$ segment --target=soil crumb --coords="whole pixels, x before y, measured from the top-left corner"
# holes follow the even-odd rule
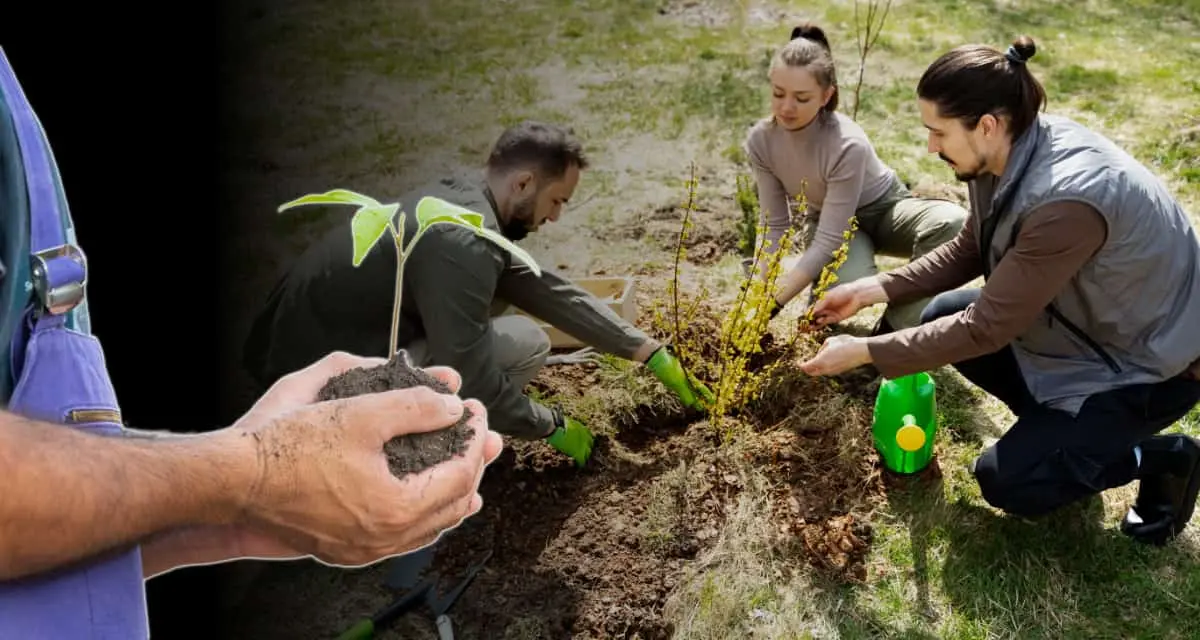
[[[475,431],[468,424],[473,415],[468,409],[455,424],[448,428],[427,432],[408,434],[394,438],[385,444],[384,450],[388,458],[390,471],[398,478],[417,473],[464,453]],[[348,398],[364,394],[427,386],[441,393],[450,393],[448,385],[425,371],[410,365],[405,357],[397,356],[386,363],[375,367],[352,369],[331,378],[317,396],[318,401]]]

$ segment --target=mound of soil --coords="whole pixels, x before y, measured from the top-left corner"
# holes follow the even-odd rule
[[[861,515],[887,490],[870,443],[866,377],[841,380],[836,392],[829,380],[806,377],[784,362],[763,397],[734,419],[739,445],[730,448],[725,428],[679,409],[638,407],[616,421],[613,437],[597,435],[592,461],[582,469],[543,442],[509,441],[499,458],[487,468],[480,486],[484,508],[436,543],[430,570],[450,586],[489,550],[493,554],[449,613],[457,639],[534,640],[542,638],[670,638],[675,630],[663,612],[669,597],[684,580],[692,563],[715,545],[743,486],[742,473],[749,463],[770,481],[776,539],[770,542],[796,560],[792,571],[813,569],[837,581],[861,582],[866,576],[865,562],[872,531]],[[238,608],[242,617],[226,630],[230,637],[282,638],[332,637],[401,596],[384,585],[387,562],[358,571],[313,563],[267,563]],[[593,364],[568,364],[545,368],[533,382],[533,388],[560,396],[582,396],[602,383]],[[395,364],[347,375],[328,392],[348,394],[413,382],[405,367]],[[428,608],[419,608],[376,634],[377,638],[437,639],[436,625]],[[714,336],[721,311],[704,302],[687,330]],[[797,358],[798,346],[766,337],[761,363]],[[456,450],[456,440],[444,435],[420,448],[435,459]],[[715,355],[701,349],[701,361]]]
[[[473,416],[468,408],[456,423],[448,428],[400,436],[387,442],[384,447],[391,472],[398,477],[416,473],[464,453],[475,431],[467,424]],[[352,369],[331,378],[318,394],[318,401],[347,398],[365,394],[427,386],[441,393],[449,393],[450,389],[445,383],[422,370],[411,366],[401,351],[386,363],[373,367]]]
[[[489,469],[484,484],[484,512],[446,536],[435,560],[436,570],[455,577],[486,548],[495,551],[486,570],[481,572],[455,608],[456,631],[462,638],[670,638],[673,629],[662,620],[661,608],[690,560],[710,543],[720,526],[729,487],[719,483],[688,499],[686,514],[668,533],[664,542],[644,530],[656,479],[680,461],[693,460],[710,448],[698,432],[684,432],[653,443],[646,451],[655,462],[643,465],[617,464],[576,471],[562,456],[537,443],[516,443]],[[596,457],[602,466],[611,443],[600,437]],[[639,431],[653,425],[627,424],[621,429]]]

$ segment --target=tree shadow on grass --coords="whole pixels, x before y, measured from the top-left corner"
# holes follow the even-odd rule
[[[930,592],[936,590],[957,614],[1001,637],[1040,638],[1123,638],[1134,637],[1187,638],[1180,621],[1200,616],[1200,562],[1194,535],[1185,536],[1164,549],[1140,545],[1120,533],[1115,522],[1106,522],[1103,498],[1097,495],[1035,520],[1008,516],[966,498],[947,500],[942,476],[891,483],[888,499],[892,510],[909,531],[916,596],[913,607],[933,622],[937,615]]]

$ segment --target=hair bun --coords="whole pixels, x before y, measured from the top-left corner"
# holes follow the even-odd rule
[[[794,40],[798,38],[803,38],[817,42],[829,51],[830,46],[827,38],[823,30],[818,26],[810,22],[795,26],[791,33],[790,40]]]
[[[1035,55],[1037,49],[1034,40],[1030,37],[1026,35],[1022,35],[1012,42],[1012,47],[1022,60],[1027,61]]]

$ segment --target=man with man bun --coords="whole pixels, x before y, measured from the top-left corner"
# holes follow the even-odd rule
[[[965,377],[1007,404],[1018,418],[1006,434],[971,465],[985,501],[1009,513],[1033,517],[1139,479],[1139,492],[1120,529],[1136,540],[1161,545],[1181,533],[1191,517],[1200,485],[1200,440],[1184,435],[1159,433],[1187,414],[1200,400],[1200,242],[1186,212],[1157,176],[1107,138],[1067,118],[1039,113],[1045,102],[1045,90],[1026,66],[1037,50],[1032,39],[1022,36],[1004,52],[982,45],[960,46],[937,59],[921,77],[917,90],[922,121],[929,132],[928,151],[939,155],[968,186],[971,214],[961,232],[950,242],[902,268],[832,289],[814,308],[820,326],[838,322],[866,306],[934,296],[916,327],[867,338],[833,337],[802,367],[812,375],[832,375],[870,362],[889,379],[952,363]],[[980,275],[986,279],[982,288],[958,289]]]

